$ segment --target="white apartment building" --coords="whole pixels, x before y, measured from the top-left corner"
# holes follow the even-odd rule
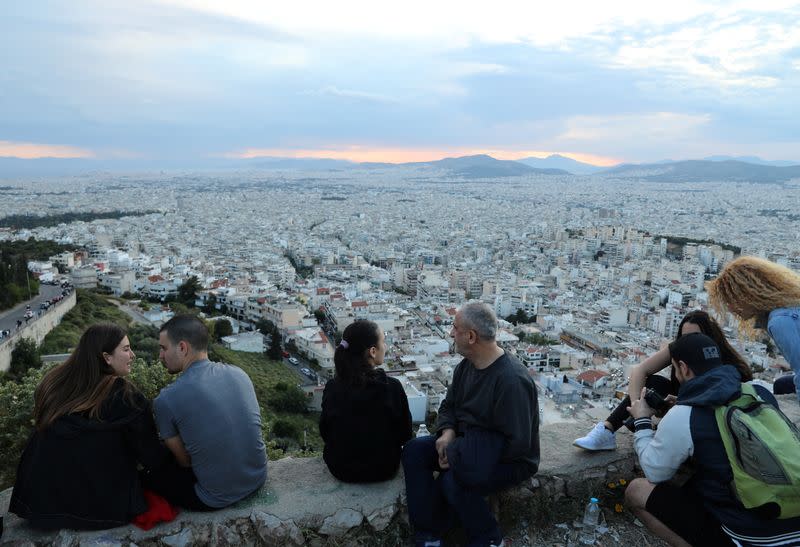
[[[297,330],[291,335],[294,341],[299,353],[303,355],[310,360],[316,360],[321,367],[328,369],[332,369],[334,365],[333,358],[334,354],[334,350],[333,346],[323,331],[318,328],[305,328]]]

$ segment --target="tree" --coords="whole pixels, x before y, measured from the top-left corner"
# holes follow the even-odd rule
[[[202,309],[205,314],[211,315],[216,313],[217,298],[215,294],[211,293],[208,296]]]
[[[321,310],[323,309],[318,309],[314,311],[314,315],[318,323],[318,324],[322,324],[325,322],[326,318],[325,313]]]
[[[222,319],[215,322],[214,331],[217,340],[220,341],[224,337],[229,336],[233,334],[233,329],[231,324],[229,320],[225,319]]]
[[[15,380],[20,380],[26,373],[29,369],[37,369],[41,367],[42,363],[41,357],[38,351],[37,346],[34,340],[29,338],[23,338],[15,346],[11,354],[11,362],[10,367],[7,373],[9,379]]]
[[[256,329],[265,336],[270,336],[276,329],[275,325],[270,320],[261,318],[255,324]]]
[[[281,359],[283,351],[281,344],[281,336],[279,331],[275,327],[270,335],[270,344],[269,348],[267,352],[267,356],[271,359],[276,361]]]
[[[510,315],[506,317],[506,321],[516,324],[523,324],[530,323],[531,319],[524,310],[520,308],[515,313]]]
[[[177,301],[189,307],[193,307],[197,296],[197,292],[202,289],[202,287],[197,277],[192,275],[189,279],[178,287]]]

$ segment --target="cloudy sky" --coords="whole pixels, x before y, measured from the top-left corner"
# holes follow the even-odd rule
[[[342,158],[360,161],[415,161],[482,152],[509,159],[558,153],[597,164],[695,158],[716,154],[757,155],[767,159],[800,160],[800,2],[773,0],[644,2],[640,0],[600,2],[561,0],[556,2],[441,0],[370,1],[126,0],[27,0],[0,19],[0,157],[184,158],[281,156]]]

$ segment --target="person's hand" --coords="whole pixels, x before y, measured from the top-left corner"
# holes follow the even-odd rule
[[[642,388],[639,399],[632,402],[631,406],[627,407],[628,413],[635,419],[646,417],[649,418],[653,416],[655,412],[647,403],[644,398],[647,388]]]
[[[448,428],[448,429],[443,430],[441,436],[435,441],[435,447],[438,454],[438,461],[440,469],[449,469],[449,464],[447,459],[446,450],[447,446],[454,440],[456,435],[453,429]]]
[[[664,399],[665,405],[660,411],[655,411],[655,415],[659,418],[663,418],[670,409],[676,404],[677,398],[675,395],[667,395]]]

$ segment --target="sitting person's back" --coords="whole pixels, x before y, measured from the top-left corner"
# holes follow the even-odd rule
[[[342,342],[336,349],[335,358],[337,376],[325,385],[319,431],[325,443],[323,457],[331,473],[340,480],[347,482],[377,482],[391,479],[398,471],[402,445],[411,438],[411,418],[404,389],[399,380],[387,376],[385,372],[374,367],[382,364],[386,348],[383,334],[375,323],[368,321],[356,321],[345,329]]]
[[[245,372],[235,366],[203,360],[195,362],[172,384],[164,388],[154,402],[160,434],[164,438],[180,436],[191,459],[192,469],[197,478],[196,492],[201,500],[210,507],[224,507],[244,498],[262,485],[266,477],[266,454],[261,434],[260,411],[251,382]]]
[[[166,445],[173,453],[178,464],[171,471],[147,477],[146,485],[177,505],[194,510],[206,510],[222,508],[238,501],[259,489],[266,482],[267,470],[266,453],[261,431],[260,409],[252,383],[245,372],[234,366],[211,362],[207,357],[208,332],[204,324],[194,316],[176,316],[162,326],[159,339],[162,360],[171,374],[182,372],[176,381],[162,390],[153,403],[159,432]]]
[[[125,379],[134,356],[124,332],[116,325],[96,325],[89,328],[68,360],[47,373],[37,389],[34,413],[36,428],[21,456],[9,510],[39,528],[104,529],[124,525],[148,509],[136,466],[159,467],[169,460],[169,454],[158,439],[149,401]]]

